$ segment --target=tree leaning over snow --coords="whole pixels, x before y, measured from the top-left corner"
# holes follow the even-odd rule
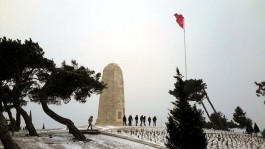
[[[29,131],[29,135],[33,135],[38,136],[34,126],[28,114],[21,106],[26,103],[24,99],[29,93],[31,96],[31,100],[37,102],[41,103],[42,106],[45,113],[55,120],[65,125],[69,128],[69,132],[74,135],[77,140],[86,140],[85,136],[79,132],[72,121],[66,118],[61,117],[49,108],[47,104],[60,104],[62,100],[67,104],[72,98],[82,103],[86,102],[86,98],[91,96],[94,93],[100,93],[104,89],[105,85],[99,81],[100,73],[97,73],[82,66],[79,67],[75,61],[72,61],[73,66],[66,65],[64,62],[61,68],[57,68],[52,60],[45,58],[43,49],[36,43],[31,40],[26,40],[24,44],[19,40],[8,40],[4,37],[0,39],[0,86],[0,102],[6,101],[10,102],[23,117]],[[10,96],[2,98],[4,94],[2,94],[3,89],[7,89],[11,92]]]
[[[184,90],[185,84],[183,80],[182,81],[183,76],[182,76],[177,67],[177,75],[173,77],[177,79],[177,82],[173,85],[175,85],[175,89],[169,91],[170,94],[176,97],[176,101],[171,103],[175,106],[171,109],[168,118],[168,122],[166,123],[167,131],[168,135],[166,136],[167,142],[165,143],[166,147],[170,148],[171,149],[195,149],[193,148],[200,149],[205,149],[207,145],[207,141],[204,133],[202,127],[202,123],[200,117],[200,111],[199,113],[195,106],[193,107],[190,106],[187,100],[188,94]]]
[[[188,79],[190,80],[185,80],[184,83],[185,85],[184,90],[187,94],[188,95],[187,100],[190,101],[194,101],[202,105],[208,117],[212,123],[213,123],[210,118],[210,115],[203,102],[204,99],[208,99],[207,100],[211,106],[215,114],[218,116],[218,114],[209,97],[206,91],[207,87],[206,83],[204,83],[202,79],[196,80],[198,79]],[[222,119],[221,117],[217,117],[217,123],[214,124],[218,126],[217,128],[220,129],[225,130],[228,128],[226,127],[225,127],[221,120]]]
[[[43,109],[46,114],[56,121],[67,126],[69,130],[69,133],[73,134],[73,135],[78,141],[83,141],[87,138],[81,133],[70,119],[62,117],[50,109],[48,105],[49,104],[61,105],[61,102],[68,103],[71,99],[75,99],[77,101],[81,103],[85,103],[89,97],[93,94],[99,94],[105,88],[105,84],[99,81],[101,74],[88,69],[83,66],[78,66],[77,62],[73,60],[71,65],[67,65],[64,61],[60,68],[55,67],[50,70],[52,71],[42,74],[44,77],[40,79],[41,84],[38,84],[39,88],[35,88],[31,93],[30,97],[31,101],[41,103]]]
[[[5,102],[13,105],[19,114],[17,114],[17,119],[18,121],[21,114],[27,126],[30,136],[38,136],[35,128],[28,114],[22,107],[26,105],[26,100],[24,99],[27,95],[35,86],[36,82],[35,78],[43,69],[43,67],[51,66],[49,65],[54,65],[53,61],[48,60],[43,57],[44,53],[42,49],[38,44],[39,43],[34,43],[31,39],[27,40],[23,43],[19,40],[6,39],[6,37],[0,38],[0,78],[1,83],[0,90],[1,97],[0,101]],[[20,127],[20,121],[16,126]]]

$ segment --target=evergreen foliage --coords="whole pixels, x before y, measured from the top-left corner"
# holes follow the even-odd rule
[[[226,125],[228,125],[228,121],[226,117],[220,112],[216,112],[218,113],[212,113],[210,116],[211,122],[212,120],[213,127],[214,129],[223,130],[228,130],[228,126]],[[219,120],[221,121],[224,127],[225,128],[221,128],[219,124]]]
[[[228,128],[237,128],[239,126],[232,120],[231,120],[228,122],[227,123]]]
[[[244,128],[248,126],[248,125],[252,125],[252,121],[251,119],[246,117],[246,112],[243,111],[242,108],[241,109],[238,105],[235,110],[235,113],[233,115],[233,119],[237,124],[239,129],[240,128]]]
[[[254,130],[251,124],[247,124],[246,128],[246,132],[247,134],[251,134],[255,131]]]
[[[173,85],[175,85],[175,89],[169,91],[170,94],[176,97],[176,101],[171,103],[175,106],[170,111],[170,113],[168,117],[168,121],[166,124],[168,136],[166,137],[167,141],[165,144],[167,148],[174,149],[178,148],[181,149],[205,149],[207,145],[207,141],[205,135],[202,128],[201,113],[197,110],[195,106],[191,107],[188,102],[186,98],[190,97],[188,92],[184,90],[185,86],[185,84],[183,80],[182,81],[183,76],[180,73],[178,69],[177,70],[177,75],[173,77],[177,79],[177,82]]]
[[[218,116],[219,116],[214,107],[208,96],[206,91],[207,87],[206,83],[204,83],[202,79],[196,80],[198,79],[188,79],[190,80],[185,80],[184,83],[185,84],[184,91],[187,95],[187,100],[190,101],[194,101],[202,105],[207,115],[211,122],[211,120],[210,116],[205,106],[204,105],[203,100],[206,99],[209,103],[214,111],[214,113]],[[216,120],[214,124],[209,124],[213,126],[215,125],[215,129],[226,130],[227,130],[227,127],[222,122],[221,117],[216,117]],[[207,122],[203,123],[206,124],[206,123]],[[206,126],[205,124],[204,126]]]
[[[15,107],[19,114],[17,115],[22,115],[27,126],[29,131],[29,136],[38,136],[38,135],[31,121],[29,116],[25,110],[21,106],[28,104],[24,99],[28,94],[34,87],[36,82],[35,78],[43,67],[54,65],[52,61],[43,58],[44,53],[38,44],[39,43],[34,43],[31,39],[27,40],[23,43],[19,40],[6,39],[5,37],[0,38],[0,82],[6,82],[1,84],[1,99],[3,103],[6,103]],[[17,126],[21,125],[20,124],[20,120],[17,120]]]
[[[259,133],[260,131],[260,130],[256,123],[254,125],[254,133]]]
[[[213,112],[210,117],[213,119],[213,122],[207,121],[209,122],[204,121],[203,124],[203,128],[214,129],[219,129],[223,130],[223,129],[219,128],[220,127],[216,124],[217,122],[217,118],[215,114]],[[227,129],[224,129],[225,130],[229,130],[231,128],[238,128],[238,125],[233,122],[235,121],[231,120],[229,121],[224,117],[226,116],[221,116],[221,118],[220,119],[226,128]],[[221,115],[220,114],[222,115],[222,113],[219,112],[217,113],[221,113],[217,115]]]
[[[48,107],[48,104],[56,104],[60,106],[61,102],[68,103],[72,98],[81,103],[85,103],[90,96],[95,93],[98,94],[105,88],[105,84],[99,81],[101,74],[82,66],[78,66],[77,62],[73,60],[71,65],[67,65],[64,61],[61,67],[57,67],[52,60],[45,58],[43,49],[36,43],[31,40],[27,40],[23,43],[19,40],[11,40],[4,37],[0,39],[0,90],[1,88],[0,97],[6,97],[4,98],[0,98],[0,103],[6,101],[12,104],[19,112],[23,117],[29,131],[29,135],[33,135],[38,136],[30,117],[26,111],[21,106],[27,104],[23,97],[29,96],[32,102],[40,103],[45,113],[55,120],[65,125],[69,128],[69,132],[74,135],[76,139],[82,141],[86,139],[84,135],[79,132],[72,121],[57,114]],[[7,90],[6,94],[3,94],[3,90]]]
[[[263,81],[259,83],[255,82],[255,83],[258,87],[257,91],[256,89],[256,94],[258,97],[263,96],[265,96],[265,81]],[[264,103],[265,105],[265,100]]]
[[[255,82],[255,83],[258,87],[258,89],[256,91],[257,96],[260,97],[261,96],[265,96],[265,81],[263,81],[259,83]]]

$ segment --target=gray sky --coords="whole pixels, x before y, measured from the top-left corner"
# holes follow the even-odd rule
[[[126,114],[138,115],[157,116],[160,124],[166,121],[168,109],[172,107],[170,102],[175,100],[168,92],[173,86],[175,81],[173,77],[176,73],[175,68],[179,67],[181,72],[185,76],[185,66],[183,29],[178,26],[173,15],[178,12],[185,17],[188,78],[201,79],[208,85],[207,92],[216,109],[222,112],[230,120],[236,106],[240,106],[254,122],[258,124],[261,129],[265,128],[265,121],[264,117],[265,107],[263,103],[264,97],[258,98],[255,93],[256,87],[254,81],[265,81],[265,0],[242,0],[238,1],[224,0],[213,1],[209,0],[200,1],[156,0],[79,0],[75,1],[31,0],[24,1],[18,0],[0,0],[0,37],[5,36],[9,38],[23,40],[31,38],[44,49],[46,57],[54,60],[59,67],[63,60],[69,61],[75,59],[80,64],[101,73],[108,63],[117,63],[123,71],[125,90],[125,106]],[[93,115],[96,121],[99,95],[94,95],[84,104],[80,104],[73,101],[66,105],[59,106],[50,106],[54,111],[74,121],[75,125],[86,125],[88,116]],[[41,128],[44,122],[47,128],[63,127],[47,116],[42,110],[40,105],[29,103],[25,110],[32,110],[33,122],[37,128]],[[205,101],[210,113],[213,112],[207,102]]]

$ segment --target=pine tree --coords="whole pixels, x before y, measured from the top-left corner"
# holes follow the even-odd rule
[[[45,126],[43,122],[43,126],[42,129],[45,129]]]
[[[254,130],[253,129],[253,128],[251,124],[247,124],[246,130],[247,134],[252,134]]]
[[[210,119],[213,125],[214,130],[215,129],[222,130],[228,130],[227,123],[228,125],[228,121],[224,114],[220,112],[216,112],[218,113],[213,113],[210,115]],[[219,122],[220,120],[223,125],[223,128],[220,127]]]
[[[259,133],[260,132],[259,128],[255,122],[254,127],[254,133]]]
[[[170,113],[168,117],[168,122],[166,123],[167,131],[168,135],[166,137],[167,141],[165,144],[167,148],[174,149],[178,148],[181,149],[205,149],[207,145],[207,141],[205,135],[205,133],[203,133],[201,117],[201,113],[197,110],[195,106],[191,107],[188,102],[187,100],[188,94],[184,90],[185,84],[182,79],[183,77],[180,73],[178,69],[177,70],[177,76],[174,77],[178,80],[177,81],[174,85],[175,85],[175,89],[173,91],[169,91],[170,94],[176,97],[176,101],[171,103],[175,106],[170,111]]]
[[[243,111],[242,108],[241,109],[238,105],[235,110],[235,113],[233,115],[233,119],[237,124],[238,122],[238,127],[241,128],[247,127],[249,124],[252,125],[252,121],[251,119],[246,117],[246,112]]]

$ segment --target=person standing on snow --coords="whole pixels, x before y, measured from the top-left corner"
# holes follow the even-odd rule
[[[127,119],[125,115],[124,114],[123,121],[123,126],[124,126],[128,125],[126,123]]]
[[[131,115],[130,115],[128,119],[129,122],[129,126],[132,126],[132,123],[133,119]]]
[[[135,118],[136,125],[137,127],[138,121],[138,116],[137,114]]]
[[[153,126],[156,126],[156,121],[157,119],[155,115],[152,120],[153,120]]]
[[[145,121],[146,123],[146,116],[143,117],[143,122],[144,126],[146,126]]]
[[[151,117],[149,115],[148,119],[149,127],[151,122]]]

